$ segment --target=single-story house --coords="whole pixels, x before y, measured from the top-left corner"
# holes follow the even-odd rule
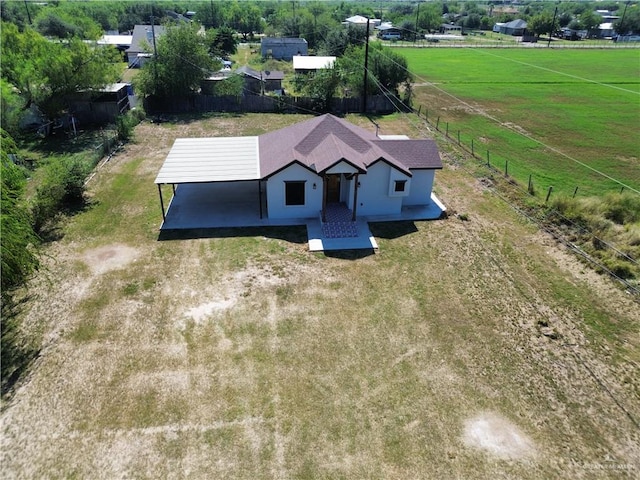
[[[506,23],[500,27],[500,33],[503,34],[515,36],[520,36],[524,35],[527,25],[526,21],[521,19],[517,19]]]
[[[263,58],[269,58],[291,61],[294,55],[307,55],[308,51],[308,45],[306,40],[302,38],[268,37],[266,37],[261,39],[261,54]]]
[[[342,222],[354,222],[363,217],[374,220],[399,220],[407,208],[414,213],[412,219],[438,218],[444,208],[432,193],[435,171],[443,167],[436,142],[425,139],[408,139],[405,135],[381,136],[328,113],[285,128],[258,136],[202,138],[180,138],[175,141],[155,180],[158,187],[164,223],[163,228],[194,228],[170,226],[169,218],[175,205],[176,217],[187,216],[190,209],[201,211],[207,202],[225,202],[224,196],[236,197],[242,193],[255,209],[254,223],[261,225],[268,219],[270,225],[305,224],[304,219],[315,219],[323,224],[331,224],[333,215],[339,212]],[[212,188],[224,184],[227,193],[205,193],[190,204],[179,201],[181,195],[188,196],[189,186]],[[161,185],[172,184],[174,195],[169,208],[165,211]],[[178,217],[173,225],[181,224]],[[228,215],[229,207],[222,212]]]
[[[391,23],[386,22],[374,28],[378,31],[377,36],[385,40],[389,40],[400,39],[402,36],[402,31],[399,27],[394,27]]]
[[[154,35],[156,40],[161,36],[165,34],[166,30],[164,26],[156,25],[135,25],[132,36],[131,46],[125,52],[127,56],[128,64],[130,68],[141,68],[146,59],[150,57],[154,47]]]
[[[440,32],[444,34],[462,35],[462,26],[457,25],[453,24],[442,24],[440,28]]]
[[[244,77],[244,88],[245,94],[261,94],[265,92],[282,92],[282,81],[284,78],[284,72],[280,71],[258,71],[246,66],[242,66],[234,72],[241,75]]]
[[[293,56],[293,66],[295,73],[308,73],[323,69],[332,69],[337,58],[334,56]]]
[[[370,29],[377,26],[381,24],[381,20],[373,18],[369,19],[369,18],[359,15],[354,15],[354,16],[347,18],[342,24],[346,26],[350,26],[359,27],[365,29],[367,28],[367,23],[369,23],[369,27]]]
[[[115,47],[121,51],[125,51],[132,46],[131,45],[133,39],[133,35],[105,34],[97,41],[97,45],[111,45]]]

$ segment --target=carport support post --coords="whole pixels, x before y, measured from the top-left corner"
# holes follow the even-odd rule
[[[260,219],[264,218],[263,217],[262,204],[262,193],[261,182],[262,181],[258,180],[258,187],[259,205],[259,209]]]
[[[358,180],[358,173],[356,173],[354,178],[355,178],[354,199],[353,212],[352,217],[352,221],[356,221],[357,200],[358,188],[359,183]]]
[[[164,205],[162,191],[161,184],[158,184],[158,189],[160,201],[160,204],[162,212],[163,222],[166,220],[165,210]]]

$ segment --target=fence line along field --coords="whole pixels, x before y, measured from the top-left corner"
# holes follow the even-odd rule
[[[539,192],[554,186],[554,192],[570,195],[579,187],[579,195],[586,196],[621,191],[621,183],[640,191],[639,142],[636,126],[640,124],[640,49],[608,50],[502,49],[400,49],[406,57],[416,82],[414,106],[433,123],[440,119],[440,126],[448,124],[450,136],[458,136],[469,149],[473,140],[476,152],[483,157],[489,150],[493,165],[503,170],[507,161],[510,174],[526,186],[531,174]]]
[[[30,373],[6,401],[0,417],[2,475],[8,478],[307,478],[468,478],[575,479],[637,477],[640,466],[640,387],[638,380],[640,312],[630,296],[583,266],[487,190],[483,183],[447,162],[436,178],[436,193],[450,210],[466,214],[431,222],[372,224],[381,253],[318,255],[307,252],[304,228],[225,229],[159,238],[160,213],[153,180],[176,138],[257,134],[309,118],[296,115],[214,115],[207,118],[178,118],[162,124],[142,123],[135,128],[135,141],[118,152],[89,182],[90,206],[61,225],[60,239],[48,245],[41,269],[24,296],[22,326],[42,347]],[[414,132],[403,116],[377,119],[381,134]],[[348,118],[373,132],[376,127],[366,117]]]

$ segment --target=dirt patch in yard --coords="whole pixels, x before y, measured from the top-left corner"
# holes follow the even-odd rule
[[[531,440],[514,424],[498,414],[491,412],[484,412],[466,421],[463,438],[466,445],[486,452],[499,458],[516,460],[533,457],[535,453],[535,448]]]
[[[101,247],[87,251],[83,256],[84,261],[90,268],[94,274],[100,274],[125,267],[136,259],[140,252],[136,249],[125,245],[117,244],[116,244]]]

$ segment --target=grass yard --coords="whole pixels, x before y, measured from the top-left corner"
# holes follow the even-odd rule
[[[63,224],[63,238],[46,248],[45,266],[29,287],[23,315],[25,332],[42,341],[42,351],[29,376],[3,405],[0,438],[3,474],[12,478],[357,478],[636,478],[640,465],[639,308],[628,295],[580,264],[484,188],[479,181],[449,164],[436,177],[436,192],[450,210],[466,214],[438,221],[371,225],[380,247],[380,254],[308,254],[304,228],[217,230],[159,240],[160,209],[153,180],[176,137],[255,134],[306,119],[296,115],[220,115],[136,126],[136,139],[101,169],[90,183],[91,207]],[[399,115],[379,119],[382,134],[412,131]],[[352,115],[349,120],[375,130],[369,120]]]
[[[428,110],[429,120],[434,124],[440,117],[440,129],[444,130],[449,122],[449,135],[455,139],[459,130],[461,141],[469,149],[473,138],[475,153],[484,158],[488,149],[491,163],[503,171],[507,160],[510,174],[526,186],[530,174],[533,178],[534,184],[542,194],[552,185],[555,192],[571,195],[578,186],[580,195],[586,196],[621,190],[621,186],[590,169],[594,169],[640,191],[640,142],[636,129],[640,122],[640,49],[608,50],[501,49],[402,49],[417,83],[415,105]]]

